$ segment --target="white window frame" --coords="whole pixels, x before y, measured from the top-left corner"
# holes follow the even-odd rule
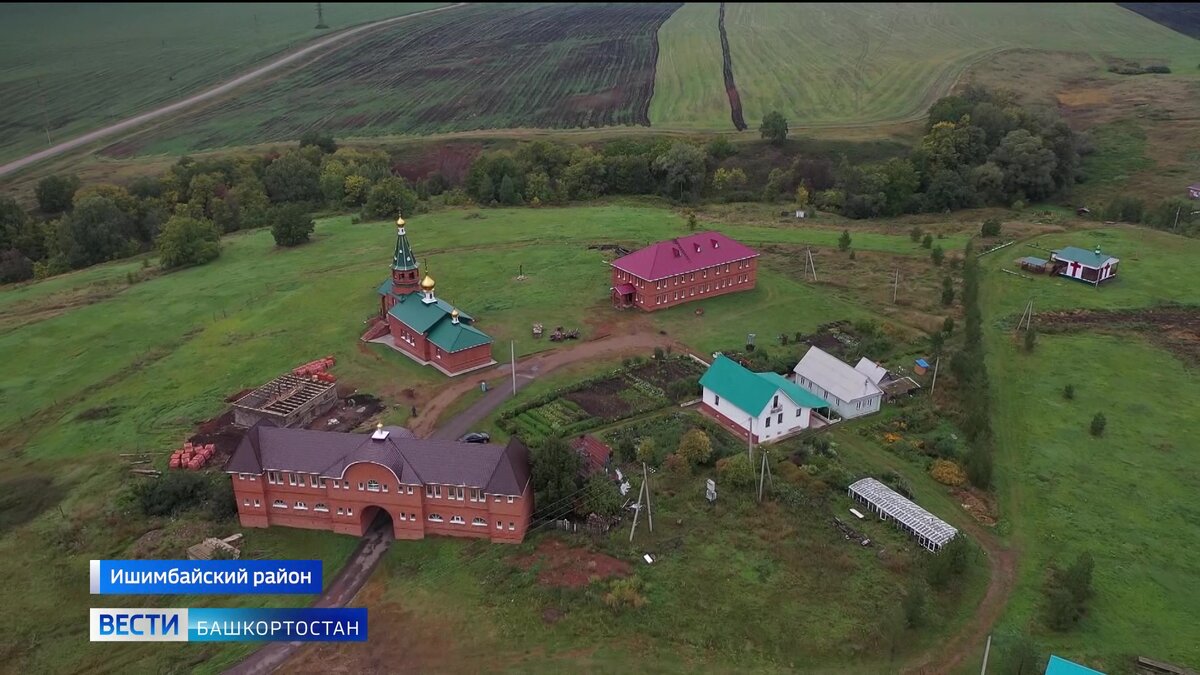
[[[515,499],[514,496],[509,495],[508,497],[507,495],[507,503],[509,504],[513,504]]]
[[[340,515],[338,516],[344,515],[344,508],[342,507],[338,507],[337,510],[337,515]]]
[[[497,530],[501,530],[503,529],[503,525],[502,521],[496,521],[496,528]]]
[[[375,492],[380,492],[382,487],[378,480],[371,479],[366,482],[366,491]]]
[[[364,482],[359,481],[358,486],[358,491],[364,491],[365,487],[364,486]]]
[[[485,519],[477,517],[473,518],[472,526],[481,526],[486,527],[487,523]]]
[[[327,505],[323,503],[316,503],[313,510],[317,512],[328,513],[329,510]]]
[[[256,508],[260,508],[261,506],[260,500],[256,499],[254,501],[254,507]]]
[[[452,524],[465,524],[465,521],[461,515],[452,515],[449,522]]]
[[[414,493],[414,487],[410,485],[411,486],[406,486],[406,491],[408,495],[413,495]]]
[[[296,473],[292,472],[288,472],[288,484],[291,486],[297,486],[297,477]]]
[[[444,522],[444,518],[440,515],[435,513],[431,513],[426,517],[430,522],[434,522],[439,523]]]
[[[433,485],[431,484],[425,485],[426,491],[425,497],[429,498],[434,498]]]
[[[295,510],[308,510],[306,503],[302,501],[297,501],[295,504]]]
[[[280,473],[277,471],[267,471],[268,484],[282,484]]]
[[[515,531],[515,525],[513,521],[509,521],[509,528],[508,526],[509,531]]]
[[[309,487],[315,488],[319,487],[319,477],[315,474],[309,474]]]
[[[280,499],[276,499],[272,504],[273,508],[288,509],[287,505],[285,501]]]
[[[243,506],[248,507],[250,506],[250,502],[249,498],[244,498],[243,505]]]

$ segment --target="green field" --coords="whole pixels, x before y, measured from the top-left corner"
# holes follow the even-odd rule
[[[0,104],[0,160],[10,160],[47,146],[46,126],[52,141],[56,143],[182,96],[248,69],[251,64],[329,32],[317,30],[313,3],[93,4],[19,4],[5,7],[5,39],[0,42],[0,90],[5,94]],[[324,8],[325,23],[333,30],[370,21],[436,7],[446,3],[328,3]]]
[[[1200,537],[1200,521],[1194,505],[1200,474],[1196,469],[1200,379],[1194,366],[1135,337],[1080,333],[1041,336],[1033,354],[1021,352],[1000,319],[1017,316],[1030,297],[1039,311],[1079,308],[1137,308],[1166,300],[1194,304],[1200,301],[1200,281],[1192,271],[1200,243],[1146,230],[1120,229],[1047,236],[1035,241],[1042,246],[1100,244],[1122,258],[1121,278],[1099,290],[1075,281],[1039,278],[1031,282],[993,271],[1015,255],[998,252],[986,259],[985,306],[988,325],[989,371],[992,380],[997,440],[998,490],[1004,513],[1002,527],[1022,554],[1017,588],[998,632],[1032,634],[1039,644],[1109,672],[1128,672],[1131,656],[1144,655],[1190,666],[1200,662],[1200,635],[1191,617],[1200,599],[1194,580],[1200,572],[1200,560],[1192,547],[1181,544]],[[1084,549],[1094,555],[1096,596],[1087,617],[1073,633],[1048,632],[1042,620],[1042,592],[1048,563],[1066,563]],[[1088,425],[1096,412],[1104,412],[1109,423],[1102,439],[1088,435]],[[1067,402],[1061,394],[1066,383],[1075,386],[1075,399]]]
[[[931,101],[947,93],[962,72],[974,62],[1008,49],[1032,49],[1093,55],[1101,72],[1105,55],[1142,62],[1165,61],[1178,73],[1193,73],[1200,56],[1200,43],[1112,4],[1026,4],[1017,11],[1003,4],[935,4],[911,5],[732,3],[727,6],[726,23],[735,78],[748,124],[754,130],[766,112],[779,109],[794,127],[851,126],[913,121],[923,116]],[[653,124],[731,127],[729,116],[716,114],[717,104],[726,101],[720,66],[705,55],[720,52],[715,6],[687,6],[659,32],[662,44],[678,47],[689,58],[671,58],[672,68],[659,73],[652,118]],[[1042,67],[1054,68],[1053,56],[1048,54]],[[707,26],[707,39],[693,33]]]
[[[717,29],[719,5],[715,3],[687,3],[673,14],[661,27],[658,35],[660,52],[655,75],[655,95],[651,101],[650,118],[653,126],[712,129],[732,129],[729,103],[722,77],[722,50]]]

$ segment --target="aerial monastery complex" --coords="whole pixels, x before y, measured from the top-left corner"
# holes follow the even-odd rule
[[[491,351],[493,339],[474,326],[474,319],[435,295],[435,282],[428,272],[420,279],[419,268],[408,238],[405,221],[401,216],[397,221],[397,233],[390,278],[382,283],[378,289],[380,298],[379,321],[363,336],[363,340],[384,344],[399,351],[420,364],[430,365],[450,377],[495,364]]]

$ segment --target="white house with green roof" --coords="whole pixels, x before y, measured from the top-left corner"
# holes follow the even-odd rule
[[[749,436],[754,442],[771,443],[804,429],[829,423],[829,404],[780,375],[772,372],[758,373],[751,371],[724,355],[718,355],[700,380],[703,390],[700,411],[716,420],[731,431],[745,438]]]
[[[1074,247],[1067,247],[1062,249],[1052,251],[1051,256],[1052,272],[1064,276],[1097,285],[1116,276],[1119,259],[1106,253],[1102,253],[1098,246],[1092,251]]]

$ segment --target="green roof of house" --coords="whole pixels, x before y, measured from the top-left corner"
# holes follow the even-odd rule
[[[828,407],[830,403],[792,382],[785,377],[773,372],[756,374],[760,377],[774,383],[795,403],[799,406],[807,408],[821,408]]]
[[[393,260],[393,269],[406,271],[417,269],[417,264],[404,228],[399,226]]]
[[[1057,258],[1063,260],[1070,262],[1077,262],[1087,267],[1100,268],[1105,262],[1114,257],[1108,254],[1091,251],[1075,247],[1065,247],[1065,248],[1053,251]]]
[[[460,322],[456,324],[449,319],[438,322],[426,336],[434,344],[445,351],[450,353],[493,342],[492,338],[475,328],[461,321],[460,314]]]
[[[1105,675],[1101,672],[1062,658],[1055,655],[1051,655],[1045,670],[1045,675]]]
[[[701,385],[713,391],[743,411],[756,415],[762,411],[777,391],[782,391],[788,398],[801,407],[814,408],[826,407],[830,404],[775,373],[754,373],[723,355],[719,355],[699,381]]]

